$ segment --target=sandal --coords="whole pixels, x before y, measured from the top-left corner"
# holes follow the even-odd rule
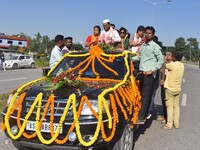
[[[166,124],[166,120],[164,118],[161,122],[162,124]]]
[[[164,129],[171,130],[173,128],[167,125],[164,125],[163,127]]]

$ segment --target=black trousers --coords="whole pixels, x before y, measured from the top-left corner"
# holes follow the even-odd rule
[[[165,99],[165,89],[163,84],[161,87],[161,98],[162,104],[163,108],[162,106],[163,110],[161,111],[163,111],[163,115],[166,120],[167,120],[167,109]]]
[[[141,89],[142,93],[141,91],[142,99],[142,105],[141,109],[139,113],[139,120],[141,120],[145,119],[145,118],[147,114],[148,107],[149,107],[152,96],[153,89],[154,85],[155,79],[153,75],[148,75],[150,76],[144,76],[142,80],[141,81],[142,84]]]

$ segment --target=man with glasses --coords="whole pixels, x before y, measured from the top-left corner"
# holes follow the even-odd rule
[[[113,46],[116,42],[120,42],[121,40],[121,39],[117,31],[111,27],[110,21],[107,19],[106,18],[103,22],[103,26],[104,30],[102,31],[101,32],[100,37],[100,41],[103,43],[112,44]]]

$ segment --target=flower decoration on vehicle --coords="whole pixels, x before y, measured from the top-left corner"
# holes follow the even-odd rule
[[[43,93],[39,93],[31,106],[30,111],[26,115],[24,120],[20,122],[22,108],[22,104],[25,98],[26,93],[22,93],[23,89],[37,82],[44,80],[45,79],[41,79],[30,82],[20,87],[17,91],[13,96],[11,100],[5,116],[5,122],[2,126],[2,130],[6,130],[9,136],[14,140],[18,139],[23,136],[28,139],[36,137],[44,144],[50,144],[54,142],[61,144],[65,144],[68,140],[68,136],[71,131],[76,131],[77,136],[80,143],[84,146],[88,147],[95,143],[100,134],[104,141],[108,142],[111,141],[115,134],[117,124],[122,120],[119,117],[119,112],[122,112],[125,120],[128,120],[128,115],[132,116],[131,120],[134,125],[138,118],[138,114],[141,107],[141,97],[138,84],[133,75],[133,70],[134,68],[132,62],[128,62],[128,52],[124,52],[121,54],[107,54],[103,53],[99,47],[95,47],[90,50],[90,55],[82,62],[78,65],[64,73],[62,73],[58,76],[50,80],[55,86],[60,87],[65,85],[70,86],[75,86],[77,87],[81,84],[75,82],[76,80],[75,76],[73,75],[73,71],[77,69],[84,64],[86,65],[79,71],[83,72],[86,70],[90,63],[92,63],[92,70],[97,76],[97,78],[86,78],[88,79],[81,78],[81,73],[79,77],[82,82],[87,81],[85,82],[92,81],[97,83],[100,82],[116,83],[102,91],[97,97],[98,107],[98,113],[94,110],[87,95],[81,95],[79,88],[67,97],[68,100],[64,109],[64,111],[59,121],[58,129],[54,132],[53,124],[55,123],[54,112],[54,101],[55,97],[53,93],[49,96],[48,100],[45,105],[45,108],[42,112],[41,108],[43,97]],[[111,62],[117,57],[123,57],[125,65],[126,70],[127,70],[122,80],[108,79],[100,78],[94,67],[93,63],[94,59],[97,59],[101,65],[114,74],[118,75],[116,71],[106,65],[103,61]],[[85,102],[91,111],[93,115],[97,120],[96,130],[91,140],[89,141],[85,141],[81,133],[80,123],[79,120],[81,116],[81,112],[83,108]],[[65,137],[61,139],[59,136],[61,128],[64,124],[65,119],[71,106],[73,111],[73,117],[74,121],[69,128]],[[50,130],[51,138],[45,139],[45,136],[43,136],[41,129],[42,124],[47,114],[47,109],[50,109],[51,116],[50,121]],[[26,133],[26,125],[31,115],[36,108],[36,112],[37,110],[35,121],[36,131],[30,134]],[[17,125],[19,129],[18,133],[14,135],[11,131],[10,122],[10,117],[16,110],[17,116]],[[105,109],[105,114],[107,115],[109,134],[106,134],[103,119],[103,109]],[[81,54],[75,57],[85,57],[87,54]],[[79,104],[77,107],[77,96],[79,96]],[[66,57],[74,57],[74,55],[70,54]],[[110,101],[111,106],[110,109],[107,101]],[[120,109],[122,111],[117,111]]]
[[[114,52],[115,48],[116,50],[115,46],[107,43],[101,42],[99,42],[98,45],[103,51],[108,52]]]
[[[82,81],[77,79],[75,76],[74,72],[64,72],[60,73],[58,76],[52,77],[47,77],[47,79],[45,79],[49,82],[49,86],[44,88],[46,90],[55,90],[61,87],[73,87],[77,88],[83,85],[84,85],[84,81],[83,83]]]
[[[73,68],[72,68],[66,72],[70,73],[74,71],[75,70],[76,70],[81,67],[84,66],[81,70],[79,70],[78,74],[79,74],[78,78],[80,78],[82,75],[85,70],[86,72],[86,70],[90,65],[91,63],[93,73],[95,74],[97,79],[101,77],[100,76],[98,72],[96,71],[95,66],[95,60],[98,60],[101,65],[105,68],[111,72],[116,76],[118,76],[118,73],[114,70],[108,66],[107,66],[105,62],[110,63],[111,63],[115,60],[115,56],[113,55],[108,55],[104,53],[102,49],[98,46],[93,46],[92,49],[90,49],[89,53],[91,54],[83,61],[79,64]]]

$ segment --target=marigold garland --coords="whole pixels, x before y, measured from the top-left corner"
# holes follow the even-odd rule
[[[16,98],[23,89],[28,86],[34,83],[44,79],[44,78],[30,82],[26,84],[19,88],[12,98],[7,112],[5,116],[5,123],[2,127],[2,129],[6,129],[10,137],[15,140],[21,137],[22,135],[28,139],[33,138],[37,135],[40,141],[44,144],[50,144],[54,141],[59,144],[63,144],[67,142],[69,133],[76,129],[77,136],[80,143],[85,146],[91,146],[95,142],[98,137],[101,129],[102,138],[108,143],[114,137],[116,129],[116,126],[119,121],[117,109],[117,104],[124,115],[125,120],[129,119],[128,118],[127,111],[131,114],[134,108],[134,117],[130,120],[134,123],[137,121],[138,115],[141,105],[140,101],[141,97],[137,84],[132,73],[134,68],[130,62],[130,68],[127,60],[128,56],[128,52],[124,52],[121,54],[108,54],[102,53],[101,49],[94,47],[90,52],[90,54],[84,54],[76,55],[68,54],[64,57],[87,57],[85,60],[75,67],[66,72],[70,72],[75,70],[84,64],[87,63],[83,69],[79,71],[80,77],[83,81],[87,81],[94,80],[99,82],[103,81],[116,83],[115,86],[104,90],[101,94],[98,95],[98,106],[99,110],[97,114],[92,107],[91,104],[86,96],[82,96],[78,109],[78,111],[76,107],[76,95],[72,93],[69,97],[63,113],[60,119],[58,127],[54,133],[53,122],[54,124],[54,96],[55,95],[51,94],[45,106],[43,113],[41,117],[42,93],[39,93],[31,106],[29,111],[26,115],[24,120],[21,125],[20,118],[22,107],[22,103],[25,97],[25,93],[21,94],[20,98],[16,101]],[[95,69],[94,62],[96,58],[100,63],[103,66],[108,70],[118,76],[118,73],[114,70],[109,67],[104,63],[102,61],[108,62],[112,63],[115,57],[124,57],[125,66],[127,71],[123,79],[124,80],[105,79],[101,79]],[[86,102],[93,115],[97,118],[98,122],[96,128],[93,138],[88,142],[84,141],[80,130],[80,126],[79,119],[81,115],[81,111],[83,107],[84,102]],[[64,121],[67,115],[70,106],[72,106],[74,120],[65,138],[61,139],[58,139],[59,134]],[[46,140],[42,135],[41,130],[42,123],[47,113],[49,106],[51,114],[50,119],[50,127],[51,139]],[[28,121],[36,106],[38,107],[37,109],[35,122],[36,124],[36,130],[33,134],[29,135],[25,132],[25,128]],[[17,124],[19,128],[19,132],[15,135],[11,134],[9,121],[11,114],[15,111],[18,106],[17,115]],[[92,70],[97,77],[96,79],[91,79],[81,78],[81,73],[87,69],[92,62]],[[108,118],[108,127],[111,131],[107,138],[104,128],[104,124],[102,121],[102,111],[103,105]],[[111,106],[112,116],[108,106],[107,100],[105,98],[105,94],[109,94]],[[129,75],[131,81],[127,82]],[[52,68],[48,74],[50,74],[53,70]],[[119,95],[122,99],[122,104],[119,97]],[[127,102],[130,104],[128,106]],[[125,87],[122,85],[126,85]],[[135,97],[133,96],[135,93]],[[15,101],[17,102],[14,104]]]

